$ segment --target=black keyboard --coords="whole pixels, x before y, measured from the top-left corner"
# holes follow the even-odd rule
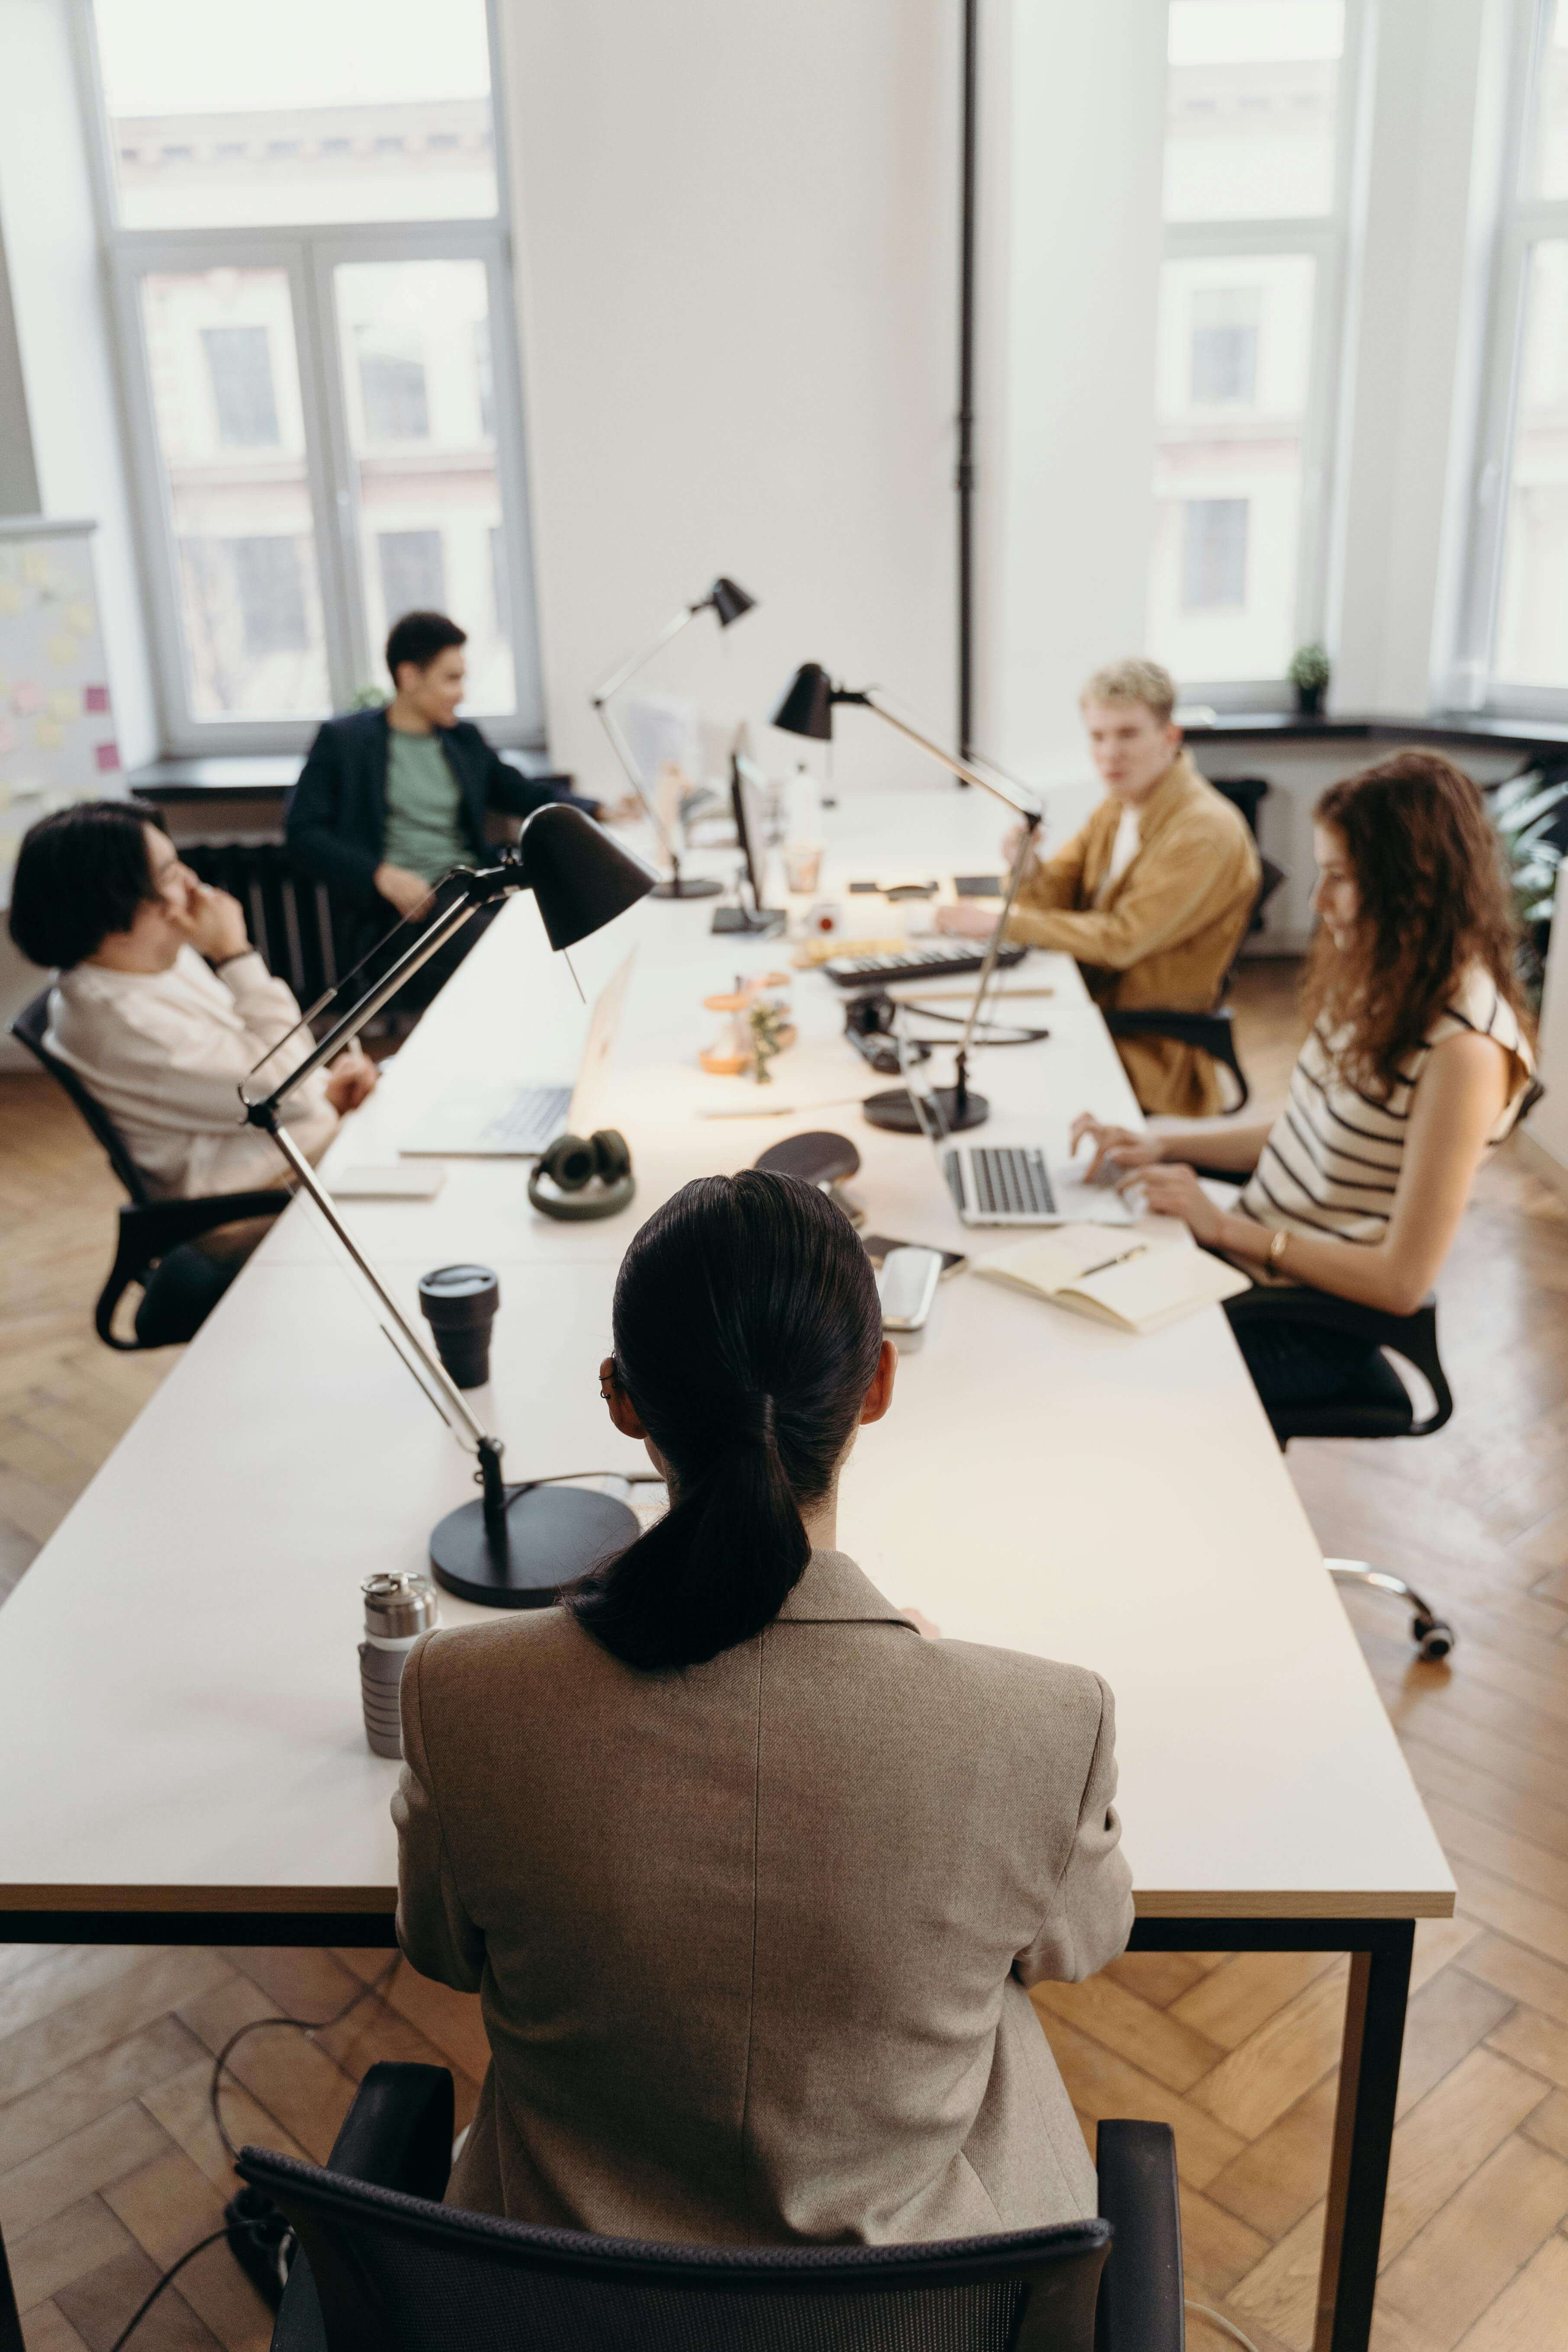
[[[847,991],[978,973],[984,967],[986,950],[982,943],[955,942],[949,946],[935,942],[908,950],[829,959],[822,968],[837,986]],[[1021,944],[1003,944],[996,956],[997,969],[1017,965],[1028,950]]]

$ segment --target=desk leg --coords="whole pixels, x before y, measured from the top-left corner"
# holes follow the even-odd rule
[[[1352,1952],[1313,2352],[1365,2352],[1371,2332],[1414,1939],[1414,1923],[1405,1923],[1374,1949]]]

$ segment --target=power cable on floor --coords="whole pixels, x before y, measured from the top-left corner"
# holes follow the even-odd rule
[[[226,2211],[226,2227],[200,2240],[162,2274],[111,2347],[110,2352],[120,2352],[174,2278],[199,2253],[220,2241],[227,2241],[240,2261],[234,2241],[235,2228],[240,2227],[256,2250],[253,2258],[239,2264],[275,2309],[292,2250],[292,2232],[282,2227],[268,2232],[260,2213],[251,2210],[231,2221],[232,2208]],[[215,2127],[230,2159],[237,2162],[240,2152],[227,2132],[221,2111],[220,2094],[223,2075],[231,2053],[245,2037],[266,2027],[289,2027],[302,2032],[310,2040],[342,2021],[364,2001],[384,1991],[402,1962],[399,1951],[375,1978],[363,1985],[332,2014],[324,2020],[310,2021],[280,2014],[254,2020],[231,2035],[216,2056],[209,2088],[209,2105]],[[257,2192],[247,2190],[241,2193],[255,2203]]]

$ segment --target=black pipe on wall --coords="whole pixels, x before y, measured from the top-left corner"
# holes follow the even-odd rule
[[[973,754],[973,501],[974,487],[973,422],[977,46],[979,0],[964,0],[963,17],[960,344],[956,487],[958,498],[958,723],[960,755],[968,760]]]

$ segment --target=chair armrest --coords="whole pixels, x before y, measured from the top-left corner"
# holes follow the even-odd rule
[[[0,2235],[0,2352],[26,2352],[25,2345],[5,2253],[3,2235]]]
[[[372,2184],[438,2203],[449,2179],[454,2122],[454,2084],[448,2070],[413,2063],[378,2062],[367,2071],[333,2146],[327,2168]],[[270,2352],[329,2352],[318,2292],[303,2250],[296,2252],[273,2332]]]
[[[1228,1108],[1231,1113],[1243,1108],[1250,1098],[1250,1089],[1236,1049],[1233,1017],[1229,1006],[1220,1005],[1207,1012],[1148,1009],[1127,1011],[1102,1008],[1102,1015],[1111,1037],[1131,1039],[1142,1036],[1165,1037],[1202,1052],[1232,1072],[1239,1089],[1238,1100]]]
[[[119,1211],[119,1238],[115,1259],[95,1310],[95,1325],[100,1339],[110,1347],[124,1349],[130,1343],[116,1339],[112,1329],[113,1316],[126,1290],[143,1277],[149,1266],[176,1247],[218,1227],[245,1219],[273,1216],[288,1206],[292,1194],[278,1187],[262,1190],[154,1202],[123,1204]]]
[[[1101,1009],[1106,1025],[1112,1035],[1135,1036],[1144,1034],[1169,1036],[1205,1050],[1224,1054],[1229,1050],[1233,1029],[1230,1009],[1224,1007],[1205,1012],[1167,1010],[1156,1008],[1134,1010]]]
[[[447,2069],[413,2063],[377,2062],[367,2071],[328,2158],[327,2168],[372,2184],[437,2203],[444,2198],[450,2174],[455,2108],[453,2076]]]
[[[1112,2224],[1114,2235],[1101,2279],[1096,2316],[1095,2352],[1182,2352],[1185,2342],[1180,2210],[1173,2135],[1170,2126],[1154,2121],[1102,2121],[1098,2126],[1097,2153],[1100,2216]]]

